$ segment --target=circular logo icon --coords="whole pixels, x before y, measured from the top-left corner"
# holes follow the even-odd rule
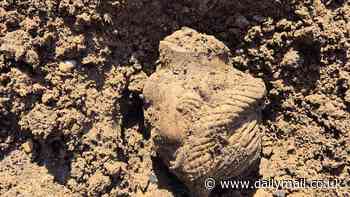
[[[215,179],[208,177],[210,178],[205,179],[204,185],[205,183],[205,188],[208,190],[213,190],[215,188],[216,182],[215,184]]]

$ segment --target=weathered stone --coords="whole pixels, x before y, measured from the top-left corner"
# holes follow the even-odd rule
[[[231,66],[229,49],[221,42],[211,36],[201,34],[189,28],[183,28],[160,42],[160,66],[155,73],[150,76],[146,83],[143,91],[146,101],[146,118],[154,128],[152,132],[158,154],[168,166],[192,191],[194,196],[205,196],[210,193],[204,188],[204,180],[209,177],[218,180],[235,176],[245,171],[260,157],[261,139],[258,124],[260,117],[261,101],[265,94],[265,86],[262,80],[256,79],[249,75],[235,69]]]

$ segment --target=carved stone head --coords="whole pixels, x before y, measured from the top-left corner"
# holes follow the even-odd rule
[[[224,44],[213,37],[201,34],[189,28],[184,28],[169,36],[160,42],[160,64],[156,72],[150,76],[146,83],[143,91],[146,101],[146,119],[151,123],[153,136],[157,152],[168,167],[197,195],[208,195],[203,183],[204,179],[210,177],[216,180],[226,179],[240,174],[251,166],[260,156],[261,135],[257,125],[260,119],[261,101],[265,94],[265,86],[263,81],[233,68],[230,61],[230,51]]]

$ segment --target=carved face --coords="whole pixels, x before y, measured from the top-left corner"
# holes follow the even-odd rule
[[[147,104],[146,117],[153,126],[155,134],[160,136],[160,140],[156,141],[157,151],[165,162],[187,185],[192,186],[197,182],[208,176],[220,179],[240,174],[259,157],[260,149],[260,134],[257,127],[260,117],[260,102],[265,93],[265,87],[262,80],[256,79],[233,68],[222,59],[220,55],[212,56],[205,54],[185,51],[192,47],[185,47],[173,46],[177,44],[172,42],[171,36],[161,43],[161,67],[147,80],[143,91]],[[180,35],[175,33],[175,37]]]
[[[247,118],[250,114],[259,111],[259,102],[265,93],[265,88],[262,81],[251,77],[241,72],[233,70],[227,64],[227,69],[221,69],[217,67],[216,62],[207,62],[201,65],[201,62],[193,61],[185,62],[186,65],[182,65],[177,67],[182,69],[172,69],[164,68],[159,70],[151,76],[145,85],[144,90],[144,94],[154,113],[152,115],[156,122],[155,124],[161,135],[167,139],[180,141],[187,135],[202,131],[196,131],[194,127],[197,123],[207,121],[216,117],[218,120],[228,118],[227,123],[223,123],[223,126],[239,126],[240,121]]]

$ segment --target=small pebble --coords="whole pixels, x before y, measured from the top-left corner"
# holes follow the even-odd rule
[[[60,63],[59,66],[59,70],[62,72],[71,72],[73,68],[77,65],[77,62],[74,60],[68,60],[70,61],[65,61]]]
[[[33,144],[32,140],[28,140],[28,141],[22,144],[22,147],[24,151],[28,154],[32,152],[33,150]]]

